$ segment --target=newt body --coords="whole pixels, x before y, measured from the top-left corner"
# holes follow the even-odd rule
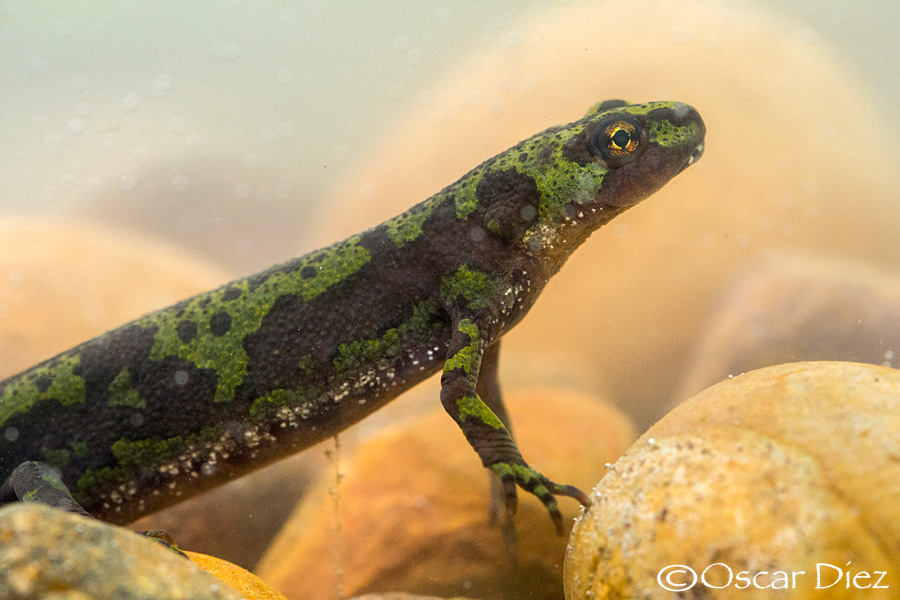
[[[596,106],[581,120],[547,130],[486,161],[452,185],[395,218],[341,242],[153,313],[80,345],[0,383],[0,482],[27,460],[50,464],[90,515],[122,524],[313,445],[349,426],[443,368],[441,401],[485,464],[502,478],[508,508],[514,509],[516,484],[540,497],[558,523],[555,495],[568,495],[585,502],[587,497],[573,487],[556,484],[526,465],[509,433],[495,373],[500,338],[524,317],[551,276],[594,230],[656,191],[702,154],[705,128],[697,112],[686,104],[667,102],[632,105],[613,100]]]

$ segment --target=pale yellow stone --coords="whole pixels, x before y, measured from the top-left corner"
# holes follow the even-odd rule
[[[285,596],[270,587],[257,576],[242,568],[225,560],[209,555],[193,552],[185,551],[189,558],[206,572],[220,579],[243,595],[244,600],[288,600]]]
[[[621,458],[593,491],[594,506],[576,523],[566,555],[566,600],[673,597],[658,582],[659,571],[671,565],[686,565],[700,574],[707,566],[722,562],[732,568],[732,586],[716,590],[698,583],[692,592],[706,598],[771,598],[776,593],[735,579],[740,572],[768,572],[757,579],[758,585],[787,585],[778,598],[895,598],[900,581],[900,434],[900,372],[885,367],[841,362],[789,363],[754,371],[713,386],[678,407],[648,431]],[[726,585],[729,573],[719,565],[710,571],[707,579],[714,585]],[[817,566],[820,562],[851,573],[849,589],[846,578],[830,587],[839,574],[833,567],[818,567],[822,578],[817,585]],[[875,583],[881,570],[887,590],[860,589]],[[671,581],[685,582],[688,575],[675,573]],[[852,578],[866,570],[873,578]]]

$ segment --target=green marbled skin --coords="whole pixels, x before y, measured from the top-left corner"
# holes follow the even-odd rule
[[[477,167],[455,183],[397,217],[339,243],[153,313],[78,346],[0,383],[0,482],[26,460],[51,464],[87,512],[121,524],[298,451],[346,428],[442,368],[441,402],[487,466],[502,478],[508,508],[514,508],[516,484],[539,497],[559,523],[555,494],[587,500],[579,490],[552,482],[525,463],[508,432],[495,376],[499,339],[524,316],[550,277],[594,230],[656,191],[701,155],[705,130],[697,111],[682,103],[661,102],[633,105],[614,100],[596,106],[583,119],[539,133]]]

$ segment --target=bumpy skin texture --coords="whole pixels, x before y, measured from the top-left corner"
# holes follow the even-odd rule
[[[94,516],[122,524],[310,446],[346,428],[443,367],[441,401],[486,465],[502,478],[508,509],[514,509],[516,484],[537,495],[560,523],[554,493],[587,500],[580,490],[555,484],[525,464],[509,433],[495,375],[500,338],[524,316],[550,277],[593,231],[660,188],[702,154],[705,127],[696,111],[683,103],[663,102],[634,105],[612,100],[596,106],[582,120],[546,130],[486,162],[434,196],[381,225],[336,244],[146,316],[78,346],[0,383],[0,482],[25,461],[41,461],[57,469],[77,500]],[[0,503],[14,496],[6,485]]]

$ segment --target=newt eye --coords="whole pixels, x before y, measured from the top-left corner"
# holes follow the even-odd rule
[[[642,127],[633,118],[626,116],[615,116],[598,124],[591,138],[590,145],[590,151],[601,159],[611,168],[619,167],[632,161],[643,152],[645,144]]]

